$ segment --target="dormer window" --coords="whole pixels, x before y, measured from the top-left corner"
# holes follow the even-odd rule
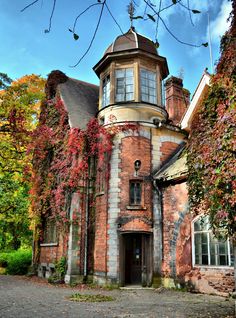
[[[109,75],[103,79],[102,86],[103,93],[102,98],[102,107],[104,107],[110,104],[110,75]]]
[[[156,73],[145,69],[141,69],[141,100],[144,102],[155,104],[157,103],[157,94],[156,92],[157,90],[156,85],[157,87],[156,80]]]
[[[124,69],[120,69],[116,70],[115,74],[116,80],[116,96],[115,98],[116,102],[130,101],[134,99],[134,78],[133,69],[131,68],[126,68]]]

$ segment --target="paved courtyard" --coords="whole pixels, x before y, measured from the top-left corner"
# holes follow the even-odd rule
[[[222,297],[198,294],[194,294],[178,291],[141,289],[135,290],[114,290],[110,291],[97,289],[75,288],[67,287],[62,285],[58,286],[50,285],[43,281],[37,278],[31,278],[12,276],[1,276],[0,277],[0,318],[37,318],[42,317],[47,318],[59,317],[75,318],[92,318],[103,317],[116,318],[139,317],[151,318],[194,317],[211,317],[213,318],[234,317],[234,301],[226,299]],[[94,303],[89,303],[71,302],[67,297],[77,292],[85,294],[99,294],[110,295],[116,299],[110,302]]]

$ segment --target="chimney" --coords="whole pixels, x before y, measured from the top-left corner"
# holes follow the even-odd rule
[[[180,122],[190,103],[190,93],[187,89],[183,88],[183,82],[181,78],[176,78],[178,77],[171,76],[170,78],[166,80],[165,84],[166,102],[166,109],[169,115],[169,119],[174,123],[172,124],[178,125]]]

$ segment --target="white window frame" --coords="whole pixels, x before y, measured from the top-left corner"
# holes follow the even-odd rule
[[[212,234],[212,230],[210,228],[207,230],[194,231],[194,225],[197,220],[205,216],[203,215],[198,215],[192,222],[191,228],[192,232],[192,263],[193,267],[198,267],[203,268],[207,267],[208,268],[217,268],[221,269],[228,268],[233,268],[234,266],[235,265],[229,265],[230,264],[231,264],[231,258],[230,241],[229,239],[225,240],[227,241],[228,255],[228,265],[216,265],[211,265],[211,261],[210,259],[211,255],[210,250],[210,234]],[[207,233],[207,245],[208,265],[204,264],[196,264],[195,259],[195,234],[197,233]]]
[[[127,67],[129,68],[124,68],[116,69],[115,72],[115,102],[122,102],[133,101],[134,99],[134,69],[131,67]],[[117,76],[118,72],[122,72],[123,70],[124,74],[124,77],[119,77]],[[118,83],[119,79],[123,79],[122,87],[121,85],[119,88]],[[127,73],[132,70],[132,76],[127,76]],[[121,99],[118,98],[118,95],[123,95],[123,98]],[[128,91],[128,87],[131,87],[132,85],[132,91]],[[122,93],[118,93],[118,89],[122,90]],[[131,95],[132,93],[132,98],[127,97],[130,95]]]
[[[141,101],[153,104],[157,104],[157,76],[155,71],[153,71],[143,68],[141,68],[140,71],[140,83],[141,93],[140,91],[141,97]],[[146,81],[146,85],[144,85],[142,84],[142,80]],[[149,78],[151,74],[153,77],[154,75],[154,79]],[[147,92],[145,93],[143,92],[144,88],[145,88]],[[151,94],[151,90],[154,90],[154,94]],[[145,73],[145,77],[141,75]],[[144,96],[147,96],[147,98],[144,98]],[[153,83],[152,85],[150,84]],[[154,98],[154,103],[153,101]]]

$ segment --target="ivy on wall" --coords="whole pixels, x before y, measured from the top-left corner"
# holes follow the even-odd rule
[[[190,203],[194,212],[204,211],[209,213],[211,223],[212,227],[216,234],[224,230],[225,235],[228,235],[236,239],[236,23],[235,16],[236,2],[232,1],[233,6],[231,27],[222,39],[221,44],[221,56],[216,69],[216,74],[212,78],[208,94],[194,120],[188,148],[188,159],[189,177],[188,182]]]

